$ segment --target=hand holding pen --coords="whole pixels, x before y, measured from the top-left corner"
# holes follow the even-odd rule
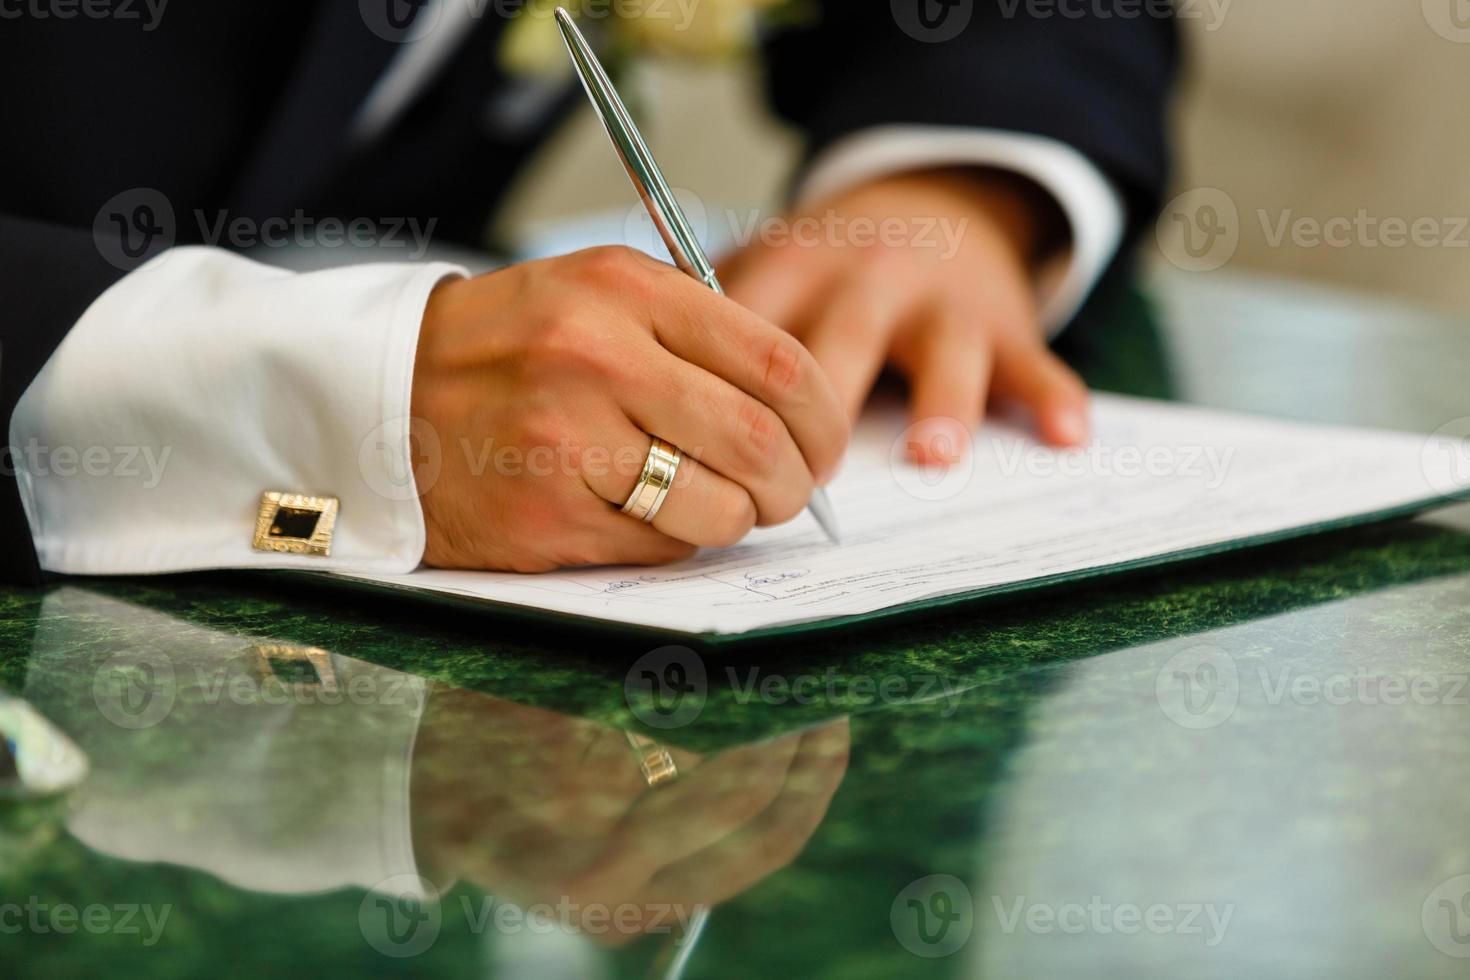
[[[716,273],[641,134],[606,73],[567,11],[559,6],[555,16],[577,72],[622,163],[679,270],[723,296]],[[652,521],[662,503],[678,465],[679,452],[655,437],[645,473],[626,503],[623,512]],[[824,491],[819,487],[815,489],[807,507],[828,538],[835,543],[841,540],[836,518]]]

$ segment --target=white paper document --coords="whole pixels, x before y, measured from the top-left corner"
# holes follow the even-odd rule
[[[1426,506],[1470,490],[1470,456],[1462,439],[1283,422],[1154,401],[1098,394],[1094,400],[1094,436],[1086,447],[1061,451],[1041,446],[1019,425],[990,420],[976,432],[968,461],[940,472],[904,463],[907,433],[901,405],[873,410],[858,425],[844,468],[828,490],[845,538],[839,546],[828,542],[807,513],[782,528],[758,529],[737,547],[703,551],[688,561],[657,568],[607,567],[528,575],[422,569],[409,575],[360,577],[379,584],[616,623],[694,634],[729,635],[893,611],[914,603],[1042,584],[1072,575],[1180,557]]]

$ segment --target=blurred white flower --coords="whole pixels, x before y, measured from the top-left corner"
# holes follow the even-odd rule
[[[502,70],[513,76],[547,77],[567,74],[572,69],[553,15],[555,8],[562,4],[557,0],[528,0],[502,32],[498,53],[498,63]],[[578,4],[573,0],[565,5],[575,14]]]
[[[695,60],[718,60],[742,55],[753,47],[762,14],[789,4],[788,0],[620,0],[528,0],[503,32],[497,57],[503,70],[514,76],[551,77],[567,74],[571,68],[553,17],[556,6],[563,6],[584,24],[591,22],[606,25],[604,61],[645,53]]]
[[[661,53],[702,60],[724,58],[744,53],[752,47],[761,15],[786,0],[693,0],[685,5],[659,0],[631,0],[621,6],[627,15],[619,18],[618,27],[623,36],[630,40],[635,48],[653,50]]]

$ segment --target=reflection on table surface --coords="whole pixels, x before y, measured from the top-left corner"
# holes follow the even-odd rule
[[[67,586],[52,591],[41,601],[22,695],[87,752],[93,771],[56,816],[68,836],[97,856],[129,863],[139,879],[159,865],[174,865],[242,893],[275,897],[284,910],[293,897],[344,890],[364,892],[354,917],[361,942],[387,958],[413,957],[433,946],[445,907],[462,908],[474,927],[496,931],[483,950],[492,964],[508,956],[516,969],[586,975],[598,949],[618,949],[644,937],[663,937],[649,966],[657,972],[693,942],[708,912],[791,862],[820,822],[845,771],[849,729],[843,717],[714,752],[699,753],[598,722],[437,682],[309,645],[267,641],[215,629],[91,590]],[[141,948],[164,950],[175,903],[161,897],[138,916]]]
[[[870,637],[724,655],[605,646],[557,656],[519,640],[470,639],[471,618],[413,634],[409,609],[362,616],[335,647],[316,642],[325,597],[286,600],[230,582],[196,586],[186,599],[147,583],[65,586],[29,600],[30,648],[7,661],[6,680],[88,752],[93,773],[71,796],[7,813],[5,895],[50,908],[97,906],[98,933],[27,930],[0,943],[23,943],[31,963],[109,966],[121,975],[184,975],[218,958],[293,975],[354,969],[426,976],[686,976],[806,975],[959,976],[1233,976],[1262,973],[1461,975],[1466,947],[1470,746],[1470,535],[1440,519],[1332,535],[1303,556],[1277,552]],[[640,766],[653,743],[678,774],[652,790]]]
[[[1470,954],[1470,511],[1468,507],[869,631],[710,653],[597,634],[549,637],[484,618],[240,576],[69,583],[38,592],[0,592],[0,686],[23,697],[87,752],[90,776],[66,797],[0,802],[0,959],[11,976],[400,975],[419,977],[1014,977],[1465,976]],[[1435,386],[1395,395],[1395,424],[1433,430],[1458,394]],[[1439,361],[1462,342],[1434,330],[1421,336],[1420,356]]]

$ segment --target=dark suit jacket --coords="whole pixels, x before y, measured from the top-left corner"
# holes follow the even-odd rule
[[[173,0],[155,23],[137,0],[113,5],[108,19],[21,16],[0,23],[0,87],[7,146],[0,156],[0,417],[8,422],[18,398],[89,303],[126,272],[119,255],[151,244],[137,189],[158,191],[174,209],[174,241],[200,241],[196,209],[259,221],[303,209],[313,217],[385,216],[434,222],[439,239],[475,245],[502,192],[527,156],[581,96],[570,87],[552,94],[543,112],[505,112],[522,84],[501,74],[493,54],[507,4],[483,3],[472,33],[387,132],[369,146],[354,147],[347,138],[349,122],[398,48],[390,28],[425,0]],[[886,122],[980,126],[1053,136],[1086,154],[1122,190],[1134,230],[1149,219],[1165,179],[1163,106],[1175,59],[1173,24],[1161,19],[1030,17],[1023,1],[961,0],[824,0],[810,24],[775,34],[766,46],[769,85],[775,110],[805,132],[812,154],[849,133]],[[39,572],[10,469],[0,480],[0,580],[35,581]],[[937,43],[946,16],[970,19],[959,36]]]

